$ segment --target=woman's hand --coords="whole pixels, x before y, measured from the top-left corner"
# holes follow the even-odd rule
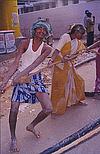
[[[63,57],[62,62],[64,63],[69,61],[71,57],[69,56],[71,55],[67,55]]]
[[[53,59],[50,59],[48,62],[48,67],[52,67],[53,61]]]

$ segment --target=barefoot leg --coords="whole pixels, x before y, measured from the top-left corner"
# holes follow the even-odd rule
[[[10,150],[10,152],[19,152],[19,148],[18,148],[16,139],[14,138],[15,139],[11,139]]]
[[[13,103],[12,101],[11,108],[9,118],[9,123],[11,135],[11,141],[10,148],[10,152],[19,152],[19,150],[17,146],[17,144],[15,132],[16,128],[17,116],[19,107],[19,103]]]
[[[40,138],[40,132],[35,130],[32,124],[29,124],[26,128],[26,130],[33,133],[37,139]]]
[[[43,121],[46,117],[47,119],[47,117],[52,111],[52,107],[51,102],[48,95],[49,94],[38,92],[36,95],[40,101],[42,109],[42,111],[40,111],[40,112],[37,116],[26,128],[26,130],[31,132],[37,137],[35,138],[40,138],[40,132],[39,132],[34,129],[36,125]]]

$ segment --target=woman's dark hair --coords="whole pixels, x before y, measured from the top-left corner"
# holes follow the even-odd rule
[[[85,33],[85,29],[83,25],[81,24],[74,24],[71,28],[71,34],[72,34],[76,32],[81,32],[79,33],[83,34]]]

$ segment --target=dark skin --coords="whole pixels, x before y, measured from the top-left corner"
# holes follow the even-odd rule
[[[17,82],[17,80],[19,77],[28,73],[36,67],[43,61],[45,60],[45,59],[50,53],[52,49],[51,47],[46,44],[45,44],[41,52],[41,55],[35,60],[37,61],[35,61],[28,67],[17,76],[14,78],[13,82]],[[34,52],[37,51],[37,50],[41,44],[42,42],[43,37],[47,34],[45,32],[41,33],[42,32],[38,29],[36,32],[35,37],[33,40],[32,48]],[[28,43],[30,42],[25,42],[22,47],[22,49],[23,47],[25,51],[28,46]]]
[[[38,138],[40,137],[40,133],[36,131],[34,127],[39,123],[45,119],[52,111],[52,104],[50,99],[47,93],[40,92],[36,92],[36,97],[37,95],[38,100],[40,100],[40,102],[42,109],[35,119],[26,127],[26,130],[33,133],[34,134],[36,138]],[[20,102],[12,102],[9,116],[9,122],[11,137],[10,151],[12,152],[16,152],[19,151],[18,146],[17,148],[17,143],[15,130],[16,130],[17,117],[20,104]],[[13,63],[10,67],[8,72],[6,74],[1,85],[0,86],[0,90],[5,90],[6,85],[9,80],[16,71],[17,70],[19,66],[19,62],[22,55],[27,49],[29,45],[29,40],[27,39],[28,40],[24,40],[19,47],[17,55]],[[52,49],[51,47],[46,44],[45,43],[42,49],[41,54],[42,55],[39,55],[37,59],[30,65],[24,70],[21,72],[20,72],[14,77],[13,82],[15,84],[19,82],[19,78],[22,76],[26,75],[33,70],[40,64],[41,64],[50,53]],[[41,44],[44,37],[46,33],[46,30],[42,28],[37,28],[35,32],[35,35],[33,39],[32,46],[33,52],[36,52],[39,47]]]
[[[7,83],[11,77],[16,71],[19,65],[19,62],[21,57],[23,53],[27,50],[29,43],[29,41],[31,40],[27,39],[23,41],[22,42],[18,49],[17,56],[16,56],[14,61],[9,68],[8,72],[5,74],[2,84],[0,86],[0,91],[4,90],[6,86]],[[25,75],[29,73],[31,71],[43,61],[50,53],[52,49],[51,47],[46,44],[44,44],[43,49],[42,48],[41,54],[37,59],[37,60],[32,63],[29,67],[20,73],[16,76],[15,77],[13,80],[13,83],[17,83],[17,81],[20,77]],[[39,29],[36,33],[35,38],[33,38],[33,42],[32,46],[33,52],[37,51],[37,50],[41,44],[42,42],[42,40],[44,36],[47,33],[45,32],[41,32]]]

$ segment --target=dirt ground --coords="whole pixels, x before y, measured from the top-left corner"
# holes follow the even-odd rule
[[[90,98],[86,98],[86,100],[85,101],[89,104],[86,106],[82,106],[80,105],[69,108],[64,115],[60,116],[55,116],[57,117],[50,116],[39,125],[38,124],[37,129],[39,129],[41,133],[41,137],[38,141],[31,133],[27,132],[26,132],[25,128],[30,121],[34,118],[35,118],[41,109],[39,103],[36,104],[32,106],[33,105],[26,105],[28,104],[21,105],[20,110],[18,117],[18,122],[16,131],[17,135],[18,145],[19,143],[20,150],[19,154],[39,154],[46,149],[51,146],[52,146],[81,128],[91,121],[96,119],[100,117],[100,100],[98,99]],[[9,148],[10,134],[9,130],[8,117],[10,106],[10,94],[12,90],[11,87],[5,94],[1,96],[0,100],[1,104],[1,116],[0,120],[1,124],[1,154],[8,154],[9,152]],[[90,154],[99,154],[100,152],[100,136],[98,133],[98,135],[89,140],[84,143],[83,143],[70,151],[67,152],[67,154],[85,154],[83,153]],[[86,87],[86,91],[93,91],[95,82],[95,61],[91,61],[91,62],[85,64],[78,68],[77,69],[80,75],[84,78]],[[49,79],[47,80],[49,91],[51,86],[50,84],[51,74],[49,74]]]

